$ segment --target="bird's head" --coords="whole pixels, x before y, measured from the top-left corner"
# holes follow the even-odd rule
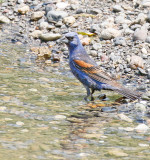
[[[67,39],[66,43],[68,47],[73,48],[75,48],[81,44],[77,33],[73,32],[68,32],[70,33],[65,34],[65,36]]]

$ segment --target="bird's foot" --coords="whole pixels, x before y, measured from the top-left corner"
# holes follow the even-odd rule
[[[84,96],[84,100],[87,102],[92,101],[94,101],[94,97],[92,95],[90,101],[88,97],[90,96],[86,96],[85,98]]]
[[[92,95],[91,97],[91,101],[94,101],[94,97]]]
[[[84,100],[87,102],[89,102],[90,101],[87,96],[83,98],[85,99]]]

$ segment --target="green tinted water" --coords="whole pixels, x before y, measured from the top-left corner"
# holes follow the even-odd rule
[[[5,45],[3,44],[0,48],[0,99],[0,159],[6,160],[11,159],[19,160],[20,159],[30,160],[38,159],[61,160],[72,160],[80,159],[84,160],[117,159],[150,159],[150,154],[149,145],[150,137],[149,133],[137,133],[134,131],[124,131],[123,128],[129,127],[133,128],[138,124],[122,121],[117,118],[117,112],[113,113],[100,113],[101,108],[95,109],[91,109],[86,104],[83,99],[85,95],[85,90],[71,74],[68,67],[65,62],[64,62],[57,67],[42,68],[35,63],[35,58],[31,53],[27,51],[27,48],[10,44]],[[100,115],[96,116],[98,112]]]

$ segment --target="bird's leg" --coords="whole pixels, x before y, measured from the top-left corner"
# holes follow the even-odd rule
[[[93,93],[96,91],[92,88],[91,91],[91,101],[94,101]]]
[[[84,85],[86,89],[87,93],[87,96],[85,98],[84,96],[84,100],[88,102],[90,100],[88,98],[91,94],[89,87],[88,87]]]

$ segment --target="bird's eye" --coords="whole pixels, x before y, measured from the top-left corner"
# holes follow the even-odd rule
[[[70,42],[71,41],[73,40],[73,37],[70,37],[68,38]]]

